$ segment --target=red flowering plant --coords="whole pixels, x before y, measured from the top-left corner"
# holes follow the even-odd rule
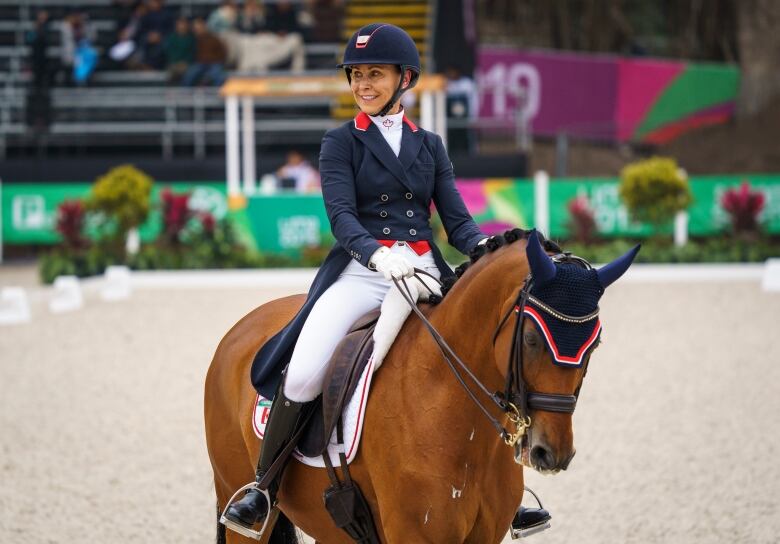
[[[80,200],[65,200],[57,207],[56,222],[56,231],[62,236],[65,248],[69,250],[79,250],[85,248],[87,243],[83,233],[85,221],[85,208],[83,204]]]
[[[570,217],[569,222],[569,228],[573,237],[577,242],[585,244],[590,243],[594,240],[597,230],[594,212],[590,205],[589,199],[585,195],[581,195],[569,201],[567,205]]]
[[[207,212],[200,212],[198,215],[202,229],[205,234],[210,236],[214,233],[216,226],[216,219],[211,213]]]
[[[166,188],[161,192],[163,229],[162,230],[162,240],[166,245],[177,246],[181,244],[182,240],[182,236],[187,225],[194,215],[189,206],[190,193],[175,194],[170,189]]]
[[[723,209],[729,214],[734,234],[741,235],[753,235],[759,233],[759,216],[765,205],[765,195],[760,191],[752,191],[748,181],[743,181],[739,187],[730,189],[723,193],[720,203]]]

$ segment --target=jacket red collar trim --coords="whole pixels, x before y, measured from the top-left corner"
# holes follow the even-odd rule
[[[369,116],[365,113],[361,111],[354,119],[354,124],[356,129],[362,131],[367,131],[370,126],[372,122]]]
[[[404,114],[403,121],[413,132],[418,132],[418,127],[405,115]]]
[[[365,113],[361,111],[354,119],[354,127],[358,130],[366,132],[372,123],[372,122],[369,116]],[[413,132],[418,132],[418,127],[404,114],[403,121]]]

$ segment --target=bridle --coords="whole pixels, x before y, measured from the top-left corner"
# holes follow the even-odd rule
[[[518,315],[514,325],[513,338],[510,350],[506,383],[503,397],[509,406],[517,411],[519,421],[511,438],[511,446],[525,434],[525,430],[531,425],[529,410],[574,414],[582,383],[581,381],[572,395],[529,391],[523,375],[524,362],[523,355],[523,328],[525,321],[525,306],[529,301],[546,313],[564,321],[575,324],[585,323],[598,318],[599,309],[583,316],[573,316],[562,313],[532,295],[533,276],[529,273],[514,304],[504,316],[494,332],[493,341],[494,346],[500,332],[512,313]],[[560,253],[550,257],[554,263],[575,264],[585,269],[592,269],[590,263],[584,259],[568,253]],[[587,373],[587,363],[590,358],[586,358],[583,376]],[[516,421],[510,416],[511,422]]]
[[[533,286],[533,276],[528,274],[514,304],[499,321],[493,336],[493,346],[499,334],[513,313],[517,316],[514,325],[513,337],[509,355],[507,376],[503,392],[492,392],[487,389],[453,350],[417,306],[405,279],[392,280],[404,298],[429,331],[454,375],[471,399],[489,420],[506,444],[513,447],[524,435],[531,425],[530,410],[573,414],[582,384],[581,380],[573,395],[567,395],[529,391],[523,375],[523,327],[525,320],[524,308],[529,301],[555,317],[571,323],[585,323],[598,317],[599,309],[584,316],[570,316],[556,310],[533,296],[530,292]],[[513,431],[507,430],[499,420],[493,416],[465,381],[461,373],[465,373],[477,388],[507,415]],[[593,268],[586,260],[568,253],[560,253],[550,257],[554,263],[575,264],[586,269]],[[436,279],[425,271],[415,269],[415,276],[424,275]],[[589,357],[585,358],[583,379],[586,373]],[[419,280],[428,290],[433,292],[423,281]]]

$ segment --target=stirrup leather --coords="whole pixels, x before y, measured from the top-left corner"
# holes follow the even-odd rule
[[[266,490],[260,488],[257,482],[252,482],[237,490],[228,502],[220,517],[220,522],[228,528],[246,537],[256,540],[261,540],[263,537],[267,528],[274,526],[279,514],[279,510],[275,501],[271,501],[270,493]],[[265,496],[269,509],[268,515],[266,516],[261,528],[256,530],[233,521],[226,517],[227,511],[233,503],[237,501],[241,493],[249,490],[253,489]]]

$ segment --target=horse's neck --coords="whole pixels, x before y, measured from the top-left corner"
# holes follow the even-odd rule
[[[496,433],[489,421],[459,383],[425,327],[416,319],[407,330],[408,335],[403,349],[394,349],[393,358],[402,369],[398,376],[400,387],[395,384],[392,394],[407,410],[405,426],[415,428],[428,447],[444,448],[452,455],[468,457],[470,447],[482,447]],[[492,338],[500,317],[500,307],[510,290],[498,274],[483,270],[468,278],[464,278],[429,316],[432,323],[452,349],[477,378],[491,392],[503,389],[503,381],[495,361]],[[472,380],[453,362],[469,388],[494,416],[503,422],[500,412]]]

